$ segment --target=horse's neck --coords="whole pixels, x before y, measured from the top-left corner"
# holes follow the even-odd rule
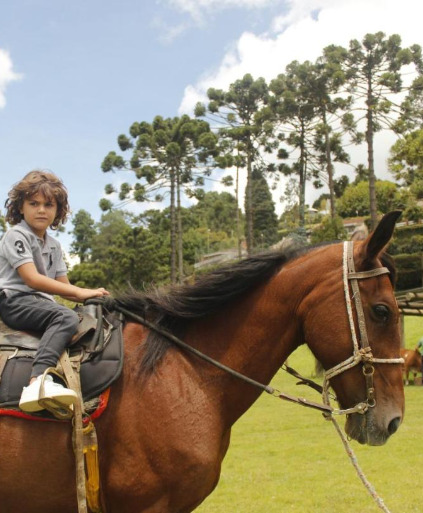
[[[263,384],[268,384],[287,357],[302,342],[301,325],[297,315],[297,306],[301,302],[303,291],[295,286],[300,274],[293,269],[288,272],[282,272],[267,284],[254,291],[236,304],[205,320],[194,324],[188,331],[187,335],[190,343],[215,359],[233,369]],[[246,384],[240,380],[204,364],[204,371],[214,375],[219,387],[225,387],[224,400],[228,402],[225,406],[230,413],[231,421],[235,421],[254,402],[262,390]],[[215,389],[215,394],[222,394],[222,390]]]

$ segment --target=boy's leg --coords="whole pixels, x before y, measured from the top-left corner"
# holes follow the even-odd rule
[[[1,301],[1,312],[4,322],[14,329],[40,331],[44,331],[36,354],[32,369],[31,378],[39,377],[27,387],[23,389],[19,404],[22,410],[28,412],[36,412],[45,408],[39,402],[41,390],[41,376],[48,367],[55,367],[63,351],[70,341],[73,335],[77,331],[79,320],[77,314],[72,310],[50,300],[34,295],[22,295],[14,298],[6,298]],[[52,399],[64,405],[69,405],[75,402],[77,395],[75,391],[66,388],[52,380],[51,376],[47,376],[44,381],[44,397]]]
[[[40,375],[49,367],[55,367],[62,353],[78,329],[79,320],[76,312],[62,305],[36,295],[21,295],[16,297],[6,298],[1,302],[1,310],[3,321],[12,328],[20,330],[30,330],[43,332],[33,365],[31,377]]]

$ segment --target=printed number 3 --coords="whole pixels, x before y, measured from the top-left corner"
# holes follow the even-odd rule
[[[17,249],[17,253],[20,255],[24,253],[25,253],[25,248],[23,242],[21,240],[17,240],[15,243],[15,245]]]

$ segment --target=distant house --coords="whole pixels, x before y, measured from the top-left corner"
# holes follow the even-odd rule
[[[361,240],[365,238],[368,234],[368,230],[366,225],[364,221],[366,217],[356,217],[350,218],[343,219],[343,225],[347,232],[350,239],[355,240]]]

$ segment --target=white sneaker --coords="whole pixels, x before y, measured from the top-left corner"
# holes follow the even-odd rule
[[[40,374],[35,381],[28,386],[23,388],[23,389],[19,404],[20,409],[27,412],[34,412],[43,410],[44,408],[39,402],[40,399],[54,399],[63,404],[68,406],[76,402],[77,398],[76,392],[70,389],[66,388],[62,385],[53,381],[53,379],[50,375],[46,375],[44,381],[44,393],[42,397],[40,397],[42,377]]]

